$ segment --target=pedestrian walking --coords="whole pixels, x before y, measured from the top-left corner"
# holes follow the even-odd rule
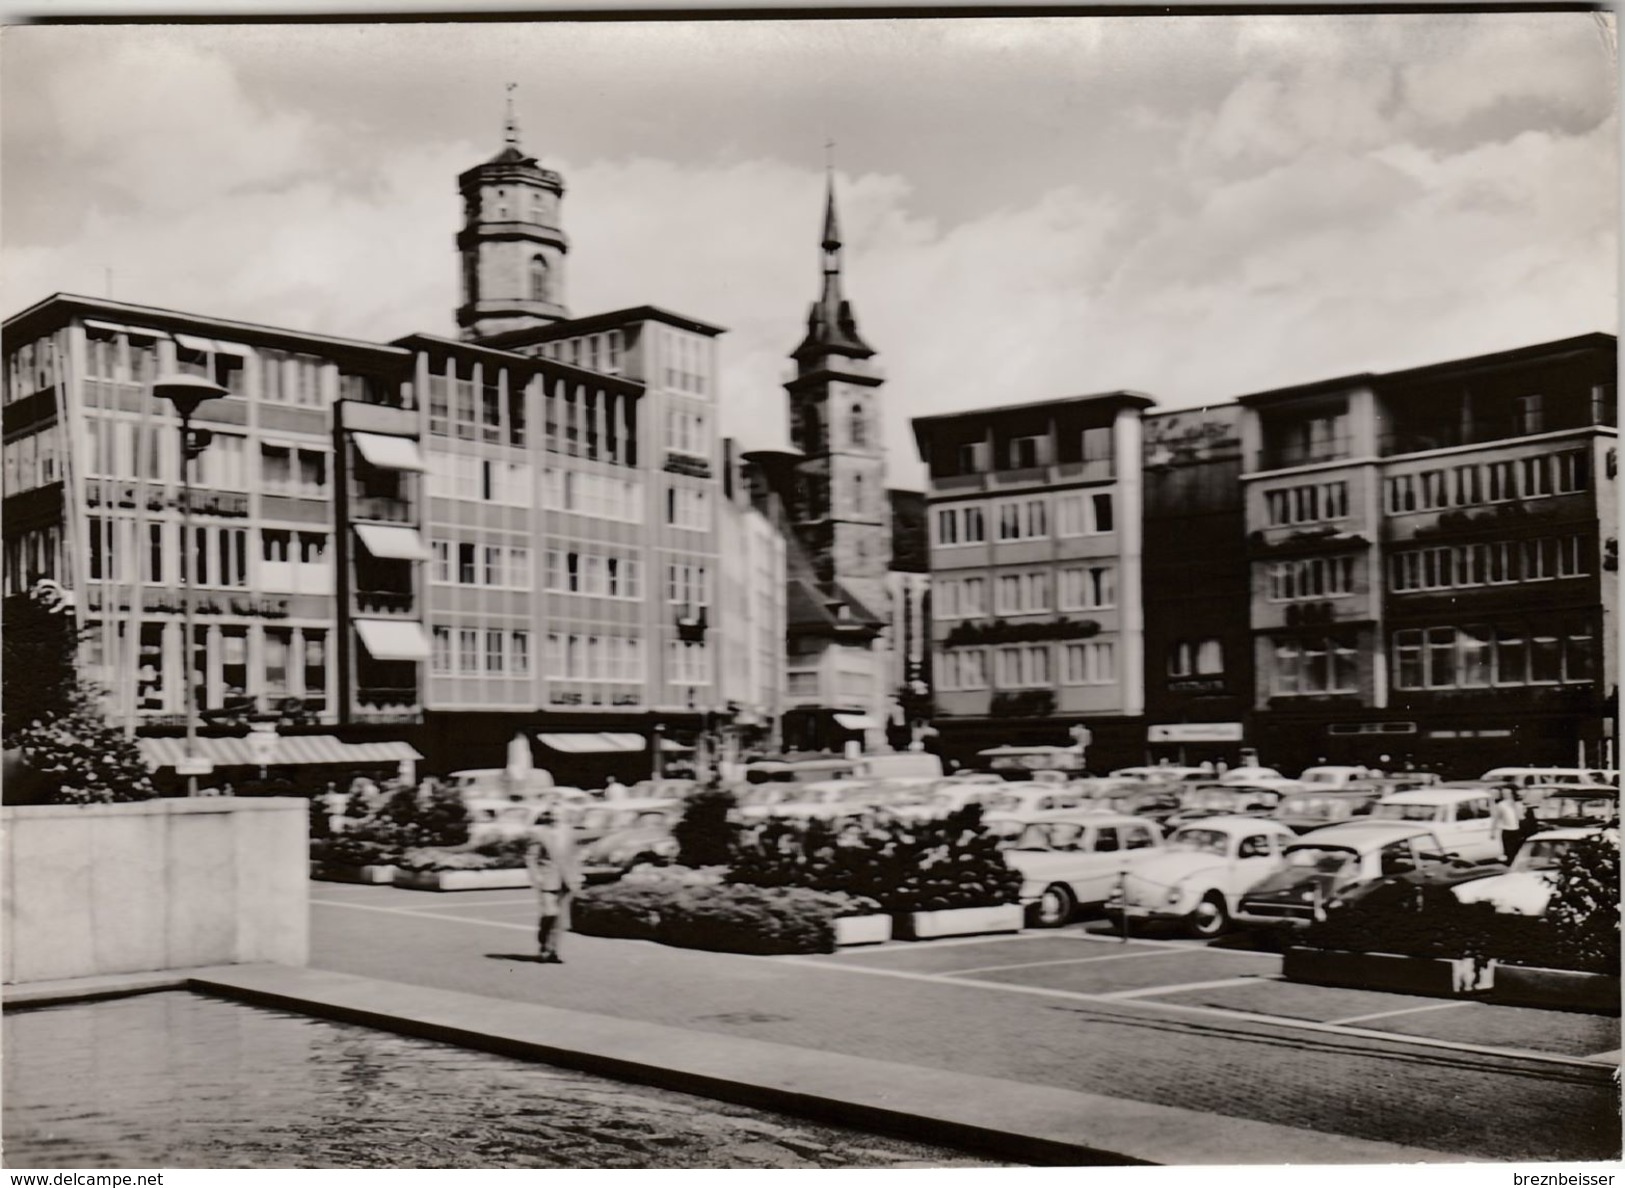
[[[570,930],[570,905],[573,895],[582,883],[572,837],[568,829],[559,825],[552,808],[543,808],[537,813],[526,855],[526,864],[532,885],[538,896],[538,934],[539,960],[544,963],[563,963],[558,951],[560,933]]]
[[[1515,802],[1510,792],[1498,800],[1494,810],[1496,823],[1500,833],[1505,860],[1510,863],[1521,842],[1520,822]]]

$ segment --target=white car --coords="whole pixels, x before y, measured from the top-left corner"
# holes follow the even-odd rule
[[[1276,769],[1257,766],[1247,766],[1230,769],[1219,779],[1219,783],[1264,786],[1280,786],[1301,789],[1300,782],[1284,776]]]
[[[1551,830],[1534,835],[1522,844],[1505,873],[1458,884],[1451,889],[1456,898],[1463,903],[1489,902],[1498,913],[1532,916],[1544,916],[1555,889],[1557,866],[1564,852],[1578,840],[1591,836],[1608,835],[1618,845],[1618,832],[1576,828]]]
[[[1447,852],[1468,860],[1493,859],[1502,856],[1501,829],[1496,819],[1494,794],[1489,789],[1440,787],[1392,794],[1379,800],[1362,820],[1366,823],[1406,823],[1428,826]],[[1359,827],[1353,823],[1328,827],[1328,830]]]
[[[1081,792],[1066,785],[1022,783],[1008,784],[984,796],[980,801],[988,812],[1030,816],[1034,814],[1086,807],[1090,799]]]
[[[1163,781],[1176,782],[1184,780],[1209,779],[1216,778],[1212,770],[1197,767],[1168,765],[1123,768],[1110,772],[1110,776],[1115,779],[1130,779],[1140,781]]]
[[[1162,853],[1137,863],[1125,872],[1120,892],[1107,903],[1108,914],[1132,922],[1154,921],[1176,923],[1191,935],[1201,938],[1217,937],[1227,929],[1238,908],[1242,894],[1284,864],[1284,848],[1298,840],[1293,831],[1276,821],[1238,816],[1209,818],[1176,829],[1165,841]]]
[[[1309,789],[1317,791],[1340,790],[1361,784],[1372,779],[1371,770],[1362,766],[1318,766],[1305,769],[1299,776],[1298,781]]]
[[[1057,927],[1069,921],[1079,908],[1102,905],[1109,898],[1121,874],[1136,862],[1162,851],[1159,829],[1144,818],[1089,812],[1066,819],[1051,818],[1031,821],[1005,851],[1006,861],[1024,877],[1021,895],[1032,922],[1039,927]]]

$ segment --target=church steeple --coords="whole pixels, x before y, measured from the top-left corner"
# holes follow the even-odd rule
[[[546,325],[566,317],[564,270],[568,241],[559,224],[564,184],[559,173],[544,168],[522,149],[514,99],[515,83],[507,86],[503,147],[492,159],[461,174],[458,185],[464,199],[464,225],[456,240],[463,264],[463,299],[456,316],[464,338],[476,340],[512,330]]]
[[[822,240],[822,287],[820,295],[809,311],[807,335],[791,356],[805,364],[821,356],[836,355],[855,360],[868,358],[875,353],[863,340],[858,330],[850,302],[844,298],[842,290],[842,242],[840,236],[832,170],[827,176],[826,207]]]

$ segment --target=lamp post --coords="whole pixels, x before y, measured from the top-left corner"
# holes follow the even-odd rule
[[[184,631],[182,672],[185,697],[185,758],[188,796],[197,796],[197,776],[195,771],[197,727],[197,698],[193,671],[196,657],[195,616],[192,589],[192,509],[190,471],[191,462],[204,451],[212,437],[208,430],[191,430],[191,418],[204,401],[226,397],[228,389],[201,377],[183,374],[160,377],[152,382],[151,392],[154,397],[171,401],[180,418],[182,513],[182,540],[179,552]]]

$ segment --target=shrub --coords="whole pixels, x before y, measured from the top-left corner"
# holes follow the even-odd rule
[[[681,817],[673,828],[673,834],[679,846],[678,861],[687,866],[698,867],[726,864],[729,860],[730,848],[737,829],[729,815],[737,804],[737,797],[731,789],[717,787],[697,789],[688,794]]]
[[[30,724],[9,740],[21,751],[22,761],[39,781],[48,802],[74,804],[116,803],[149,799],[157,795],[135,741],[109,727],[90,690],[81,688],[73,696],[73,706],[59,716]]]
[[[400,856],[400,848],[395,845],[359,835],[353,832],[345,832],[314,841],[311,847],[311,858],[319,863],[335,866],[358,867],[372,865],[394,865]]]
[[[826,821],[771,819],[743,833],[734,850],[729,879],[732,883],[765,887],[798,887],[863,896],[891,913],[1018,903],[1022,879],[1007,863],[996,838],[982,827],[980,806],[972,804],[942,819],[914,822],[876,814],[867,823],[843,825],[838,831]]]
[[[686,948],[765,955],[795,953],[830,952],[834,950],[834,921],[837,917],[873,913],[879,906],[856,897],[801,888],[771,888],[724,884],[704,885],[658,882],[620,883],[587,891],[576,898],[573,910],[573,929],[584,934],[656,941]]]

